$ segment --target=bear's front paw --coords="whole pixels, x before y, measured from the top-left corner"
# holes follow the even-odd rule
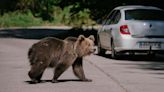
[[[40,82],[39,80],[33,79],[32,79],[30,83],[31,84],[36,84]]]
[[[82,79],[82,81],[87,82],[92,82],[92,80],[90,79]]]
[[[59,81],[55,79],[51,79],[53,80],[50,82],[54,83],[58,83]]]

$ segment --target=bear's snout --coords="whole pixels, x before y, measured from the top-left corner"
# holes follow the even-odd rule
[[[96,48],[93,48],[91,51],[93,54],[96,50]]]
[[[96,50],[96,48],[92,48],[91,50],[90,48],[89,54],[91,54],[95,52]]]

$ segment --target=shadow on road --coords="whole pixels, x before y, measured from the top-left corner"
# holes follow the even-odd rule
[[[164,54],[158,54],[155,56],[148,55],[144,54],[143,55],[141,54],[142,55],[139,54],[137,55],[123,55],[119,56],[116,60],[121,60],[134,61],[142,61],[155,62],[164,62],[164,57],[161,55],[164,55]],[[111,58],[111,54],[107,54],[103,55],[98,55],[100,56],[108,58]]]
[[[85,30],[81,28],[64,29],[54,29],[50,28],[52,29],[46,28],[20,28],[18,29],[1,29],[0,32],[0,38],[4,37],[8,38],[6,37],[16,38],[31,39],[40,39],[46,37],[56,37],[62,39],[63,39],[69,36],[77,37],[82,34],[86,36],[87,38],[90,35],[94,35],[96,39],[97,31],[98,30],[92,29],[87,29]]]
[[[59,78],[58,83],[68,82],[72,81],[70,82],[84,82],[78,79],[60,79]],[[40,84],[41,83],[45,83],[49,82],[52,83],[52,80],[42,80],[38,83]],[[37,84],[32,82],[32,81],[25,81],[26,83],[31,84]]]
[[[140,69],[152,70],[157,71],[164,71],[164,57],[161,55],[154,56],[152,57],[153,56],[143,55],[136,55],[134,56],[125,55],[121,56],[118,60],[117,58],[116,62],[117,60],[121,62],[116,64],[125,65],[123,64],[130,65],[138,65]],[[106,58],[111,58],[111,55],[110,54],[106,54],[102,56]],[[121,63],[125,61],[131,61],[128,63]],[[164,75],[164,73],[158,73],[156,74],[163,75]],[[137,62],[135,63],[129,63],[131,62]]]

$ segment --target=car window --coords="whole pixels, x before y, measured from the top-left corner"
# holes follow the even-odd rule
[[[160,10],[156,10],[146,9],[137,9],[133,10],[126,10],[125,13],[125,20],[160,20],[164,21],[164,11]]]
[[[119,10],[115,15],[114,18],[113,24],[117,24],[119,21],[121,17],[121,14]]]
[[[121,16],[121,15],[119,10],[115,10],[107,19],[109,20],[106,22],[106,25],[119,23],[117,22],[120,20]]]
[[[110,22],[110,20],[114,15],[116,11],[114,10],[110,12],[106,18],[103,24],[103,25],[110,24],[107,22]]]

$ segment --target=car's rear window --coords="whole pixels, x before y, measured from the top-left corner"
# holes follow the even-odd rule
[[[125,20],[159,20],[164,21],[164,11],[160,10],[156,10],[146,9],[137,9],[133,10],[126,10],[125,13]]]

